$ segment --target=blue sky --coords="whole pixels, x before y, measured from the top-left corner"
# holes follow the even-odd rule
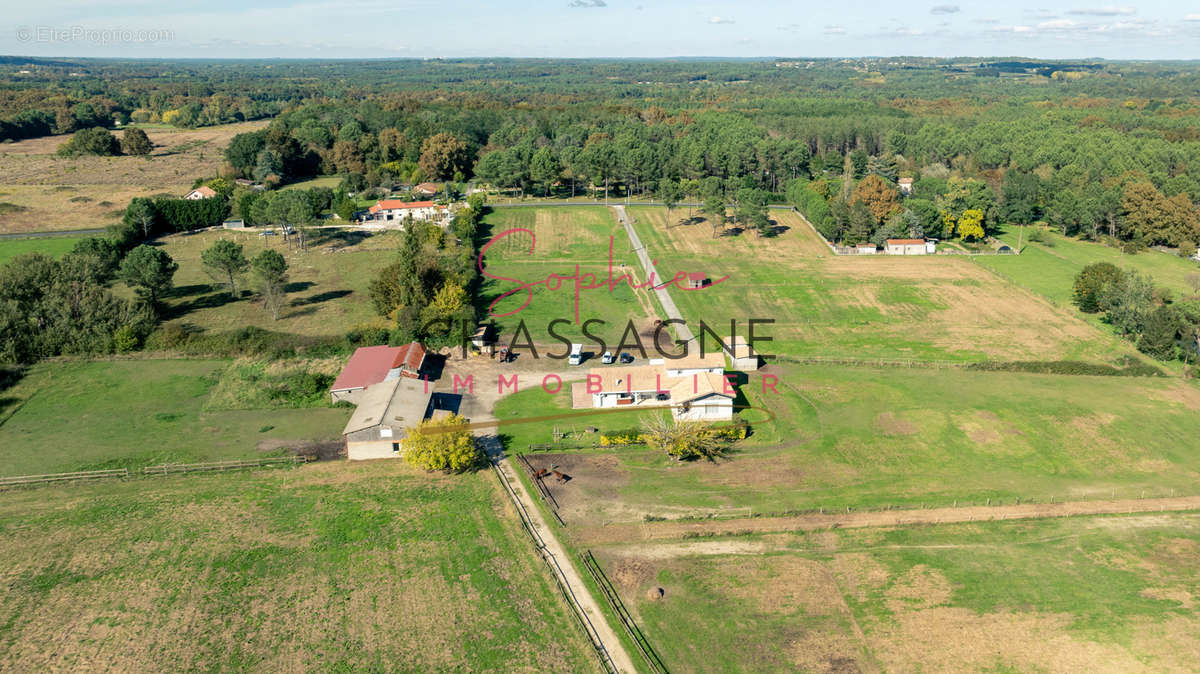
[[[831,56],[1023,56],[1047,58],[1200,59],[1200,0],[1115,3],[1082,1],[1058,4],[1020,0],[1004,2],[854,2],[770,2],[755,0],[716,2],[636,0],[529,0],[522,2],[403,0],[269,0],[253,4],[216,0],[189,4],[149,0],[43,0],[16,5],[10,0],[0,34],[0,53],[47,56],[244,57],[427,57],[456,56],[577,57],[736,56],[826,57]]]

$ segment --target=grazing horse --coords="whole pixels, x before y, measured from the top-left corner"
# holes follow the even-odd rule
[[[537,479],[542,479],[550,475],[550,471],[544,468],[540,468],[532,475]]]
[[[553,470],[551,474],[555,477],[558,483],[562,484],[570,480],[571,478],[570,476],[560,472],[557,470]]]

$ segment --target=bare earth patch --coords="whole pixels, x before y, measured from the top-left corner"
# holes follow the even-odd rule
[[[981,614],[962,608],[938,607],[915,611],[903,611],[894,615],[888,622],[874,625],[869,629],[873,652],[887,671],[961,671],[1003,667],[1024,671],[1077,672],[1083,671],[1120,672],[1147,671],[1147,667],[1123,647],[1077,639],[1068,631],[1073,618],[1069,615],[1007,612]]]
[[[898,418],[891,412],[884,412],[877,416],[875,422],[876,427],[884,434],[894,436],[900,436],[913,435],[919,431],[917,426],[903,419]]]

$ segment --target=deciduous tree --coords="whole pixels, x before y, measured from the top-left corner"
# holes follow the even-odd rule
[[[427,138],[422,144],[418,165],[428,180],[446,180],[452,178],[456,171],[466,172],[470,168],[466,145],[454,135],[442,132]]]
[[[883,222],[892,214],[900,209],[897,191],[893,188],[881,177],[873,174],[862,179],[855,188],[851,198],[851,203],[860,202],[865,204],[875,219],[876,223]]]
[[[401,443],[401,449],[406,460],[410,465],[430,471],[440,471],[458,473],[477,467],[483,462],[484,458],[468,426],[468,420],[456,414],[437,420],[424,420],[407,430],[406,436]]]
[[[136,127],[128,127],[123,132],[121,142],[121,148],[123,153],[127,155],[142,156],[149,155],[153,149],[153,144],[143,129]]]

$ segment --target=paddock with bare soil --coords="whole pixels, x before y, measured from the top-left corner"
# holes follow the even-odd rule
[[[669,668],[682,671],[791,670],[838,672],[866,671],[1041,670],[1053,672],[1098,671],[1187,671],[1200,653],[1196,555],[1200,553],[1200,514],[1182,513],[974,524],[819,531],[682,542],[612,545],[593,549],[603,568]]]

